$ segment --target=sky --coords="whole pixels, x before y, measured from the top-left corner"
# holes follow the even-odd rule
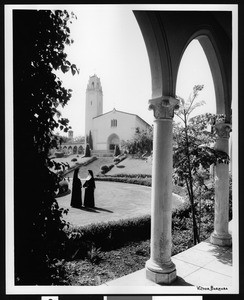
[[[107,112],[115,108],[126,112],[133,113],[138,115],[151,125],[153,124],[153,112],[148,110],[148,100],[151,99],[151,78],[149,62],[145,45],[139,26],[133,14],[132,9],[127,6],[98,6],[100,5],[87,6],[81,5],[71,10],[78,16],[70,26],[71,33],[74,43],[65,50],[71,63],[75,63],[80,70],[78,75],[72,76],[71,73],[63,75],[60,71],[58,74],[64,86],[73,90],[72,97],[68,104],[64,109],[60,109],[63,117],[68,118],[74,132],[74,136],[84,135],[85,117],[85,105],[86,89],[89,77],[95,74],[100,78],[103,91],[103,113]],[[181,97],[187,98],[192,91],[194,84],[204,84],[204,88],[197,99],[206,101],[206,103],[196,114],[204,112],[215,112],[215,97],[213,83],[211,74],[206,57],[198,41],[193,41],[186,50],[181,63],[178,76],[176,94]]]

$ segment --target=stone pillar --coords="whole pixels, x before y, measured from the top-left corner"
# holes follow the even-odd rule
[[[146,263],[146,277],[151,280],[157,283],[169,284],[176,279],[176,269],[174,264],[171,259],[171,255],[172,239],[171,235],[172,217],[172,171],[173,167],[172,140],[172,120],[174,115],[174,111],[178,106],[179,101],[171,97],[161,97],[155,99],[149,100],[149,109],[153,109],[155,118],[154,123],[153,152],[152,181],[151,208],[151,251],[150,258]]]
[[[229,163],[217,163],[215,170],[215,212],[214,227],[214,231],[211,236],[210,240],[213,244],[221,246],[228,246],[232,244],[232,240],[231,236],[228,231],[229,217]],[[226,123],[217,123],[215,127],[217,134],[217,138],[215,148],[217,150],[225,151],[228,155],[229,149],[229,138],[231,129],[231,125]]]

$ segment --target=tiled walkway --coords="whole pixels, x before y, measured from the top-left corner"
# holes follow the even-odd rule
[[[232,284],[232,247],[220,247],[213,245],[207,240],[187,250],[172,257],[172,260],[176,266],[177,274],[177,280],[171,285],[178,285],[211,286],[215,286],[230,287]],[[119,286],[128,285],[158,285],[145,279],[145,268],[141,270],[107,283],[105,285],[115,285]]]
[[[146,272],[145,268],[143,269],[115,280],[105,283],[104,285],[112,287],[113,286],[121,287],[123,293],[123,287],[136,286],[153,287],[157,288],[155,290],[152,288],[151,292],[155,291],[155,293],[164,293],[166,288],[168,293],[174,286],[173,293],[177,293],[176,287],[181,287],[180,291],[182,294],[182,288],[187,290],[187,293],[238,293],[238,281],[237,270],[233,268],[232,261],[232,247],[222,247],[211,244],[208,239],[207,241],[202,242],[195,246],[172,257],[172,260],[176,266],[177,274],[177,278],[170,286],[160,285],[146,279]]]

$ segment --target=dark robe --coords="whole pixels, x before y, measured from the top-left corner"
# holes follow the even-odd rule
[[[89,178],[91,179],[86,180],[84,184],[83,183],[83,187],[85,187],[84,204],[85,207],[89,207],[94,208],[95,206],[94,196],[95,182],[93,177]]]
[[[71,207],[77,208],[81,208],[82,206],[82,196],[81,189],[82,185],[81,184],[81,180],[78,178],[73,178],[72,192],[71,201]]]

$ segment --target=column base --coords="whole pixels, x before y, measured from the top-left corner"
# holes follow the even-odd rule
[[[157,265],[153,262],[150,260],[149,259],[146,263],[146,278],[156,283],[161,284],[171,284],[177,277],[176,273],[176,269],[174,263],[171,261],[169,265],[165,265],[165,267],[163,268]]]
[[[210,242],[215,245],[222,246],[231,246],[232,244],[232,237],[229,233],[224,235],[219,235],[216,233],[212,233],[210,237]]]

